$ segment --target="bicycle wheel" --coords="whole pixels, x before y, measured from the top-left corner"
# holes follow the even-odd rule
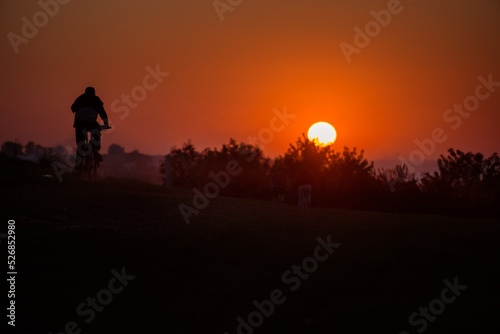
[[[91,151],[91,147],[89,143],[85,143],[85,151],[83,155],[83,177],[86,179],[91,179],[92,177],[92,173],[94,162],[93,156],[93,152]]]
[[[96,151],[92,150],[92,155],[91,153],[92,161],[92,169],[91,178],[96,179],[97,177],[97,169],[99,165],[99,162],[95,154],[95,152]]]

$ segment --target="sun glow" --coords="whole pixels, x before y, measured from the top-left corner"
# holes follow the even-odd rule
[[[333,126],[328,123],[324,122],[317,122],[310,127],[308,131],[308,136],[309,140],[315,141],[317,144],[326,146],[334,143],[337,136],[336,131]]]

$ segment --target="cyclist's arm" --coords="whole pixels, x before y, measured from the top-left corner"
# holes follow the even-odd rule
[[[106,113],[104,109],[102,107],[102,111],[98,113],[100,114],[99,115],[103,121],[105,126],[108,127],[109,125],[108,118]]]
[[[107,113],[106,112],[103,106],[102,100],[101,102],[99,98],[99,100],[100,104],[98,109],[98,113],[101,118],[103,121],[105,126],[107,127],[109,126]]]

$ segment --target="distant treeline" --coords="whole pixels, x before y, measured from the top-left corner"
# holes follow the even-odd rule
[[[140,153],[137,149],[131,152],[125,152],[124,148],[116,144],[111,144],[108,149],[108,153],[104,155],[104,161],[98,170],[98,175],[102,177],[111,177],[132,179],[155,184],[162,184],[161,176],[159,172],[162,156],[152,156]],[[44,147],[31,141],[24,145],[22,143],[14,141],[7,141],[2,144],[0,153],[3,157],[16,158],[31,161],[39,165],[45,174],[53,174],[56,170],[60,171],[62,168],[72,171],[76,159],[75,153],[70,146],[66,148],[62,146],[50,147]]]
[[[219,175],[218,183],[224,183],[218,190],[219,195],[264,199],[272,199],[273,179],[280,175],[286,180],[284,201],[295,206],[298,200],[298,179],[305,169],[312,177],[312,206],[400,212],[436,213],[461,216],[500,217],[500,158],[497,153],[487,158],[480,153],[464,152],[450,148],[446,156],[442,155],[438,160],[438,172],[427,173],[419,179],[409,172],[407,166],[399,165],[390,170],[374,170],[374,163],[364,158],[362,150],[345,148],[340,152],[335,152],[331,146],[318,146],[303,135],[282,155],[273,160],[265,156],[259,147],[231,140],[220,148],[207,148],[200,152],[189,141],[180,148],[173,147],[166,161],[161,162],[160,173],[164,181],[156,181],[159,163],[154,158],[136,152],[126,153],[120,145],[112,144],[102,166],[102,172],[108,170],[105,176],[126,177],[156,183],[168,181],[172,186],[191,189],[197,188],[201,191]],[[53,172],[53,163],[58,162],[72,167],[69,158],[73,154],[61,146],[53,147],[43,147],[32,142],[24,145],[18,142],[8,141],[1,145],[0,156],[12,158],[18,158],[35,162],[47,173]],[[231,174],[229,180],[222,182],[221,177],[228,168],[238,171],[237,175]],[[170,175],[166,181],[166,170]]]
[[[52,162],[63,162],[63,159],[66,154],[66,150],[63,146],[49,147],[44,147],[31,141],[24,145],[17,141],[5,141],[1,147],[0,154],[5,157],[12,158],[19,158],[38,163],[42,167],[46,169],[51,167]]]
[[[447,157],[442,155],[438,161],[439,171],[432,174],[427,173],[419,179],[409,172],[407,166],[401,165],[395,166],[393,170],[374,170],[374,163],[364,158],[362,150],[345,148],[340,152],[335,152],[331,146],[318,146],[303,135],[281,156],[273,160],[265,157],[259,147],[243,143],[238,143],[232,139],[220,149],[207,148],[199,153],[189,140],[181,148],[173,147],[170,152],[168,169],[164,161],[161,168],[161,173],[165,178],[166,169],[170,171],[170,181],[173,186],[193,189],[198,188],[201,192],[207,184],[214,181],[214,174],[226,170],[230,161],[236,161],[241,170],[239,174],[231,177],[230,182],[219,190],[221,195],[267,199],[272,198],[272,183],[273,175],[284,174],[286,178],[285,202],[296,205],[299,174],[305,169],[313,176],[312,185],[312,206],[404,212],[437,213],[464,216],[500,216],[500,159],[497,153],[488,158],[479,153],[465,153],[459,150],[449,149]]]

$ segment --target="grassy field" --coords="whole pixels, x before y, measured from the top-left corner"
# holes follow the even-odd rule
[[[2,203],[0,212],[5,226],[8,219],[16,220],[16,259],[18,275],[16,285],[16,333],[105,333],[385,333],[416,332],[435,333],[499,333],[498,321],[500,290],[500,220],[462,219],[439,216],[379,213],[333,209],[304,209],[262,201],[217,197],[187,225],[177,209],[180,202],[191,204],[192,192],[121,180],[80,181],[67,177],[62,183],[40,176],[44,172],[29,163],[1,160]],[[466,289],[429,321],[418,314],[415,327],[409,324],[409,317],[420,308],[439,305],[446,279],[453,284],[455,277]],[[341,245],[307,275],[289,274],[284,281],[283,274],[313,255],[318,245],[317,237],[325,239]],[[282,292],[280,304],[273,304],[273,312],[260,320],[253,302],[267,300],[276,288]],[[109,293],[113,270],[133,276],[119,292]],[[91,312],[86,298],[100,296],[104,305]],[[247,320],[252,313],[255,327],[238,328],[238,317]],[[117,290],[119,280],[113,280]]]

